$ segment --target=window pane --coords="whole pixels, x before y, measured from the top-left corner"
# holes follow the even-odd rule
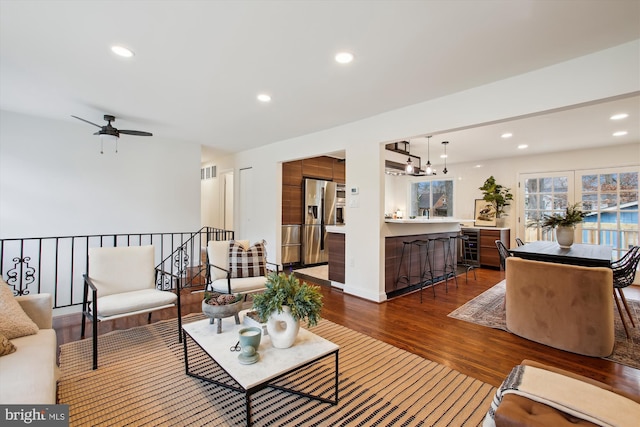
[[[540,181],[540,192],[551,192],[553,188],[553,178],[541,178]]]
[[[620,173],[620,186],[621,190],[638,190],[638,173],[635,172],[631,173]]]
[[[582,178],[582,191],[585,192],[593,192],[597,191],[598,187],[598,175],[584,175]]]
[[[538,180],[536,179],[526,179],[525,182],[525,194],[538,192]]]
[[[565,177],[554,177],[553,180],[554,191],[557,192],[565,192],[565,194],[568,190],[568,185],[567,178]]]
[[[616,191],[618,186],[617,181],[617,174],[604,174],[600,176],[600,191],[604,192],[609,191]]]

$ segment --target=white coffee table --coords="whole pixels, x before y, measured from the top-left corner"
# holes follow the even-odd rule
[[[236,325],[234,318],[224,318],[222,322],[222,333],[218,334],[216,325],[211,325],[207,319],[182,325],[185,367],[186,374],[245,394],[247,426],[251,425],[250,395],[267,387],[279,389],[334,405],[338,404],[338,356],[339,346],[305,329],[301,328],[293,346],[287,349],[274,348],[268,335],[263,335],[258,350],[260,357],[259,361],[250,365],[241,364],[238,358],[239,352],[233,352],[229,349],[238,342],[238,331],[247,325]],[[334,399],[329,399],[270,384],[282,377],[332,355],[335,355],[335,374]],[[239,385],[238,387],[193,373],[189,368],[187,337],[194,341],[203,351]],[[240,313],[240,318],[244,317],[246,310]]]

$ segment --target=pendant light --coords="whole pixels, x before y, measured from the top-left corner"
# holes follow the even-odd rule
[[[443,173],[446,174],[447,174],[448,171],[446,166],[447,152],[446,148],[449,143],[448,141],[443,141],[442,143],[444,147],[444,166]]]
[[[405,172],[408,174],[412,174],[414,169],[412,163],[411,158],[409,157],[406,164],[405,168]]]
[[[433,170],[431,166],[430,159],[430,140],[431,136],[427,136],[428,140],[428,159],[426,165],[426,170],[425,168],[426,175],[431,175],[433,174]]]

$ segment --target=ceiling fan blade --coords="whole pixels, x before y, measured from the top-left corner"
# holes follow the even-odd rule
[[[101,128],[102,128],[102,126],[89,121],[79,117],[72,115],[70,116],[72,117],[87,123],[98,127]]]
[[[119,130],[119,133],[122,134],[126,134],[140,136],[153,136],[152,133],[143,131],[129,130]]]

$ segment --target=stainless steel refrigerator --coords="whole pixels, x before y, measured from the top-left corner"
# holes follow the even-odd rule
[[[311,179],[305,179],[304,186],[304,211],[302,264],[307,265],[328,262],[327,234],[326,225],[336,225],[336,183],[328,181]]]

